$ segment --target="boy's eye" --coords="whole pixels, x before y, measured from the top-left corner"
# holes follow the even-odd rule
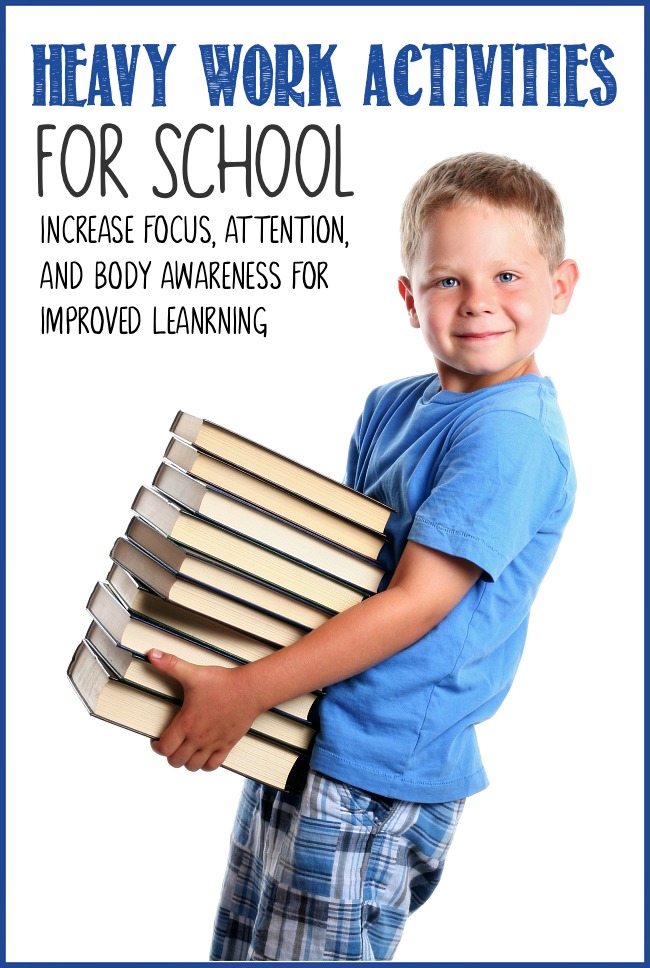
[[[512,272],[506,271],[498,274],[498,281],[505,283],[510,283],[516,280],[516,275]]]
[[[451,277],[450,277],[439,280],[437,283],[438,286],[442,288],[452,288],[458,285],[458,281]]]

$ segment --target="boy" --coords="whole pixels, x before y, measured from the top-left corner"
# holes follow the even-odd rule
[[[553,384],[537,370],[534,354],[553,314],[567,310],[578,275],[576,263],[564,259],[563,217],[554,189],[534,171],[508,158],[475,152],[436,164],[413,186],[402,212],[402,255],[406,274],[398,280],[411,325],[420,328],[438,373],[396,381],[371,393],[351,443],[346,483],[397,509],[389,524],[390,542],[382,552],[387,586],[286,649],[234,671],[195,667],[154,651],[150,661],[183,683],[185,699],[180,713],[153,748],[177,768],[214,770],[259,712],[299,694],[327,685],[309,777],[302,795],[280,793],[247,781],[243,792],[211,955],[211,960],[391,960],[407,918],[435,889],[465,798],[487,786],[473,726],[493,714],[510,688],[522,651],[531,603],[555,552],[574,503],[575,476]]]

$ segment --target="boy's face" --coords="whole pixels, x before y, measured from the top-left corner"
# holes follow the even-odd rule
[[[427,224],[409,279],[401,276],[399,284],[413,326],[421,328],[426,343],[433,354],[443,388],[459,392],[468,392],[537,371],[534,353],[545,334],[551,314],[565,312],[578,277],[577,266],[567,259],[553,273],[537,247],[527,217],[516,210],[496,208],[488,204],[480,204],[449,208],[433,215]]]

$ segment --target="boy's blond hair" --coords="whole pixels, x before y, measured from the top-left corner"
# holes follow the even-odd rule
[[[416,257],[426,222],[434,213],[458,205],[469,205],[486,202],[499,208],[518,210],[529,218],[536,245],[547,260],[550,269],[554,270],[564,260],[564,221],[561,203],[553,187],[538,173],[528,166],[508,157],[482,152],[473,152],[446,159],[432,166],[412,187],[403,205],[401,220],[401,254],[404,267],[408,276]]]

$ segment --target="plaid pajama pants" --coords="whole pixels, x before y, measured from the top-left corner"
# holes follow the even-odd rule
[[[391,961],[408,916],[430,896],[440,879],[445,859],[465,800],[434,804],[420,804],[382,798],[310,771],[304,791],[299,794],[283,792],[246,780],[235,822],[222,895],[215,921],[210,960],[250,961]]]

